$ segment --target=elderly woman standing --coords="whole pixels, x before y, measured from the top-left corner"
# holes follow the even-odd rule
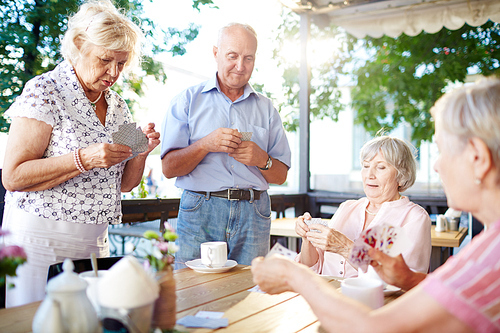
[[[28,263],[18,269],[18,277],[11,281],[17,286],[6,294],[6,306],[13,306],[43,299],[48,265],[68,259],[89,258],[92,252],[100,257],[109,256],[107,228],[109,223],[116,224],[121,222],[121,192],[129,191],[140,183],[147,155],[159,144],[159,134],[151,123],[141,129],[148,139],[148,147],[146,151],[127,161],[132,155],[131,148],[113,143],[111,134],[118,131],[120,125],[132,122],[131,114],[124,100],[110,88],[116,82],[123,70],[139,61],[142,33],[138,27],[116,9],[108,0],[87,2],[71,19],[62,43],[62,52],[65,60],[52,71],[41,75],[27,82],[21,95],[5,114],[12,118],[3,171],[3,183],[7,191],[3,227],[13,233],[8,241],[22,246],[27,253]]]
[[[449,206],[455,209],[470,212],[485,226],[485,230],[474,238],[459,254],[448,259],[445,264],[427,276],[407,270],[401,270],[401,279],[424,280],[388,306],[374,311],[341,295],[307,268],[276,256],[265,260],[258,258],[253,261],[254,280],[263,290],[273,293],[296,291],[304,296],[327,331],[402,332],[500,332],[500,204],[500,86],[500,79],[488,79],[471,86],[466,86],[445,95],[436,103],[431,112],[435,120],[435,138],[440,154],[434,167],[441,177]],[[399,258],[393,258],[392,263],[386,257],[381,264],[388,270],[398,265]],[[371,249],[370,254],[382,254]]]
[[[375,226],[385,224],[402,228],[407,235],[411,235],[411,243],[407,244],[403,256],[405,260],[413,270],[424,273],[428,272],[431,250],[431,223],[428,213],[421,207],[400,194],[413,185],[416,177],[416,162],[409,146],[402,140],[383,135],[368,142],[362,148],[360,154],[362,182],[366,196],[358,200],[349,200],[341,204],[327,227],[314,224],[309,226],[303,221],[312,217],[307,213],[296,221],[296,232],[303,239],[301,251],[296,260],[310,267],[319,274],[343,277],[356,277],[358,272],[347,260],[350,249],[353,243],[361,234],[365,230]],[[309,231],[312,229],[320,230],[321,233]]]

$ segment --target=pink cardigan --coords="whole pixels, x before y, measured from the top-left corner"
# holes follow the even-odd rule
[[[429,275],[419,286],[446,309],[450,313],[465,323],[476,332],[500,332],[500,317],[499,313],[500,305],[500,223],[499,220],[471,240],[469,244],[461,250],[459,254],[448,259],[445,264]]]
[[[407,235],[411,237],[411,241],[402,254],[407,264],[412,270],[420,272],[427,273],[429,266],[431,251],[431,221],[427,212],[420,206],[412,202],[405,195],[399,200],[383,203],[381,208],[369,226],[370,227],[378,225],[387,224],[404,228]],[[342,233],[353,241],[359,237],[363,230],[365,215],[365,209],[369,204],[368,198],[364,197],[357,200],[348,200],[341,204],[329,223],[329,228],[334,228]],[[340,255],[318,249],[319,259],[317,263],[310,268],[319,274],[347,278],[358,276],[357,270],[348,263],[345,258]],[[300,254],[296,257],[296,261],[300,262]]]

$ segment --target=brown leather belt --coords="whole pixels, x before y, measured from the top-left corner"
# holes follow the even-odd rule
[[[224,190],[215,192],[193,191],[195,193],[211,196],[223,198],[230,200],[251,200],[251,190],[247,189],[228,189]],[[259,200],[261,193],[266,192],[264,191],[253,190],[253,200]]]

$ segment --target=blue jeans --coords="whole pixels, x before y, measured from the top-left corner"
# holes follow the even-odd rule
[[[209,241],[226,241],[228,246],[228,259],[234,260],[240,264],[249,265],[256,256],[264,256],[269,251],[271,214],[270,198],[266,192],[261,193],[260,199],[252,202],[244,200],[229,200],[217,197],[211,197],[185,190],[181,197],[177,225],[179,251],[176,254],[176,269],[186,267],[182,265],[187,261],[200,258],[200,244]]]

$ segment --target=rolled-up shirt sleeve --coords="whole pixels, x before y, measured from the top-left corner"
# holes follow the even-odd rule
[[[169,107],[169,112],[166,112],[162,126],[161,155],[162,159],[169,151],[186,147],[190,145],[189,138],[188,109],[188,102],[185,95],[182,94],[175,97],[172,101]]]

